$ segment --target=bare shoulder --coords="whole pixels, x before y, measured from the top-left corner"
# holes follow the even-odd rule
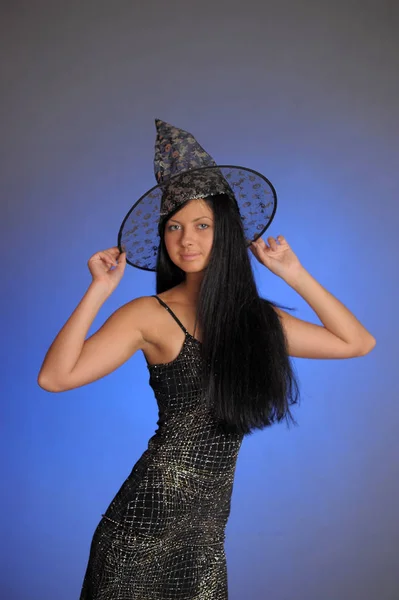
[[[165,345],[165,340],[172,334],[172,338],[176,332],[176,324],[169,316],[164,308],[154,296],[143,296],[130,301],[119,309],[124,323],[127,327],[139,330],[144,342],[144,348],[148,345]],[[176,312],[185,320],[185,314],[184,305],[177,295],[171,291],[156,295],[162,300],[175,312]]]
[[[126,315],[130,314],[134,316],[148,316],[153,310],[156,306],[157,302],[153,297],[149,296],[140,296],[124,304],[121,308],[126,314]]]
[[[134,325],[136,329],[139,329],[145,341],[149,341],[148,338],[152,338],[151,332],[154,319],[156,320],[159,313],[159,303],[154,297],[148,296],[140,296],[128,302],[119,308],[117,312],[119,313],[121,318],[127,326]]]

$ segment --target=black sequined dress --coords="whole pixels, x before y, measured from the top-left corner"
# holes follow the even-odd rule
[[[94,533],[80,600],[227,600],[227,572],[224,548],[225,529],[229,515],[236,461],[243,437],[236,433],[225,433],[213,418],[211,410],[201,402],[201,343],[190,335],[173,312],[158,296],[154,296],[168,311],[186,334],[180,353],[171,363],[148,365],[151,386],[157,400],[159,411],[158,429],[149,441],[147,449],[135,465],[103,516]]]

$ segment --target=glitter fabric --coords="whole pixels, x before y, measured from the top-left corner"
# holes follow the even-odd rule
[[[225,432],[213,417],[211,408],[207,407],[202,399],[201,374],[201,343],[187,331],[174,313],[158,296],[154,296],[184,331],[185,338],[178,356],[169,363],[148,365],[151,386],[157,401],[159,411],[158,428],[148,443],[148,447],[136,464],[104,514],[94,533],[80,600],[227,600],[228,595],[226,559],[224,550],[225,530],[230,511],[236,461],[243,437],[236,433]]]

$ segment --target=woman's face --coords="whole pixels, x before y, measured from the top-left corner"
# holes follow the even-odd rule
[[[164,234],[165,245],[170,258],[172,262],[184,271],[188,273],[192,273],[201,271],[208,265],[213,241],[214,229],[213,211],[203,199],[195,199],[188,202],[166,222]]]

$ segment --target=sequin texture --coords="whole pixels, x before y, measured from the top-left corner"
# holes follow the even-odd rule
[[[185,332],[185,338],[178,356],[169,363],[148,366],[151,385],[158,405],[159,415],[156,432],[149,440],[148,447],[135,465],[101,519],[93,535],[88,563],[79,600],[227,600],[228,594],[226,557],[224,549],[225,529],[230,512],[233,484],[236,462],[243,436],[236,433],[226,433],[213,418],[211,408],[205,406],[201,391],[201,343],[189,334],[177,317],[159,297],[155,296]]]

